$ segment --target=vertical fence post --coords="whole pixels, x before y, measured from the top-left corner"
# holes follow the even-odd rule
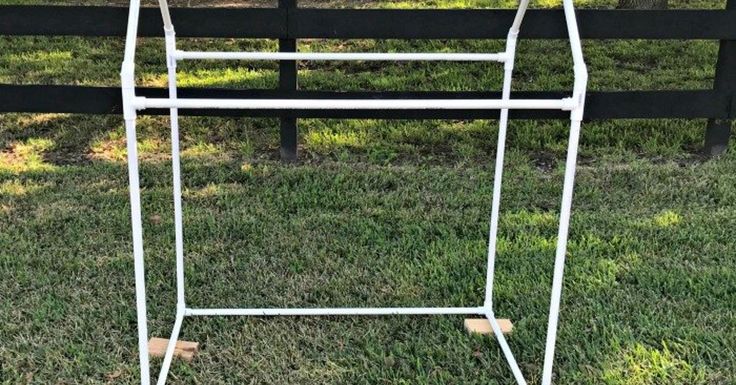
[[[282,161],[289,162],[295,162],[297,159],[297,144],[298,130],[297,119],[283,114],[280,118],[280,153]],[[296,61],[280,61],[279,66],[279,88],[283,91],[296,91],[298,87],[297,72],[297,65]],[[297,48],[297,39],[279,39],[279,52],[296,52]],[[279,0],[278,7],[287,10],[287,29],[288,25],[289,10],[297,7],[297,0]]]
[[[736,96],[736,40],[721,40],[716,70],[714,88],[717,91],[729,92],[733,100]],[[714,156],[722,154],[727,150],[731,134],[731,129],[732,121],[727,119],[710,119],[707,124],[704,147],[704,151],[707,156]],[[726,7],[727,11],[736,9],[736,0],[728,0]]]

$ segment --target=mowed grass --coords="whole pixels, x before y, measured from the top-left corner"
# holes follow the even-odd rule
[[[491,170],[481,165],[375,165],[326,162],[318,165],[284,166],[278,163],[191,156],[184,161],[187,287],[190,306],[474,306],[482,301]],[[734,240],[734,156],[716,161],[690,164],[629,159],[607,159],[581,165],[570,243],[557,360],[557,383],[654,384],[730,384],[736,380],[735,281]],[[83,166],[36,165],[31,171],[3,175],[0,230],[1,309],[3,330],[2,373],[6,383],[134,383],[136,378],[134,305],[125,166],[120,163],[97,162]],[[202,352],[192,364],[175,363],[171,383],[508,383],[513,379],[493,338],[469,336],[461,329],[462,317],[333,318],[187,319],[182,338],[202,342]],[[527,377],[539,381],[555,240],[556,212],[562,169],[540,169],[526,153],[510,153],[498,263],[497,314],[514,319],[516,329],[509,339]],[[151,335],[166,336],[173,320],[174,298],[172,221],[168,162],[147,162],[142,169]]]
[[[424,121],[300,120],[301,163],[287,166],[278,162],[278,121],[269,119],[183,118],[182,131],[188,302],[191,307],[350,306],[475,306],[482,303],[496,127],[495,121]],[[736,224],[736,155],[710,160],[700,158],[704,121],[673,120],[586,122],[583,133],[556,360],[555,383],[623,385],[736,384],[736,237],[731,230]],[[136,383],[138,379],[135,312],[124,130],[119,116],[4,114],[0,121],[0,384]],[[514,382],[495,339],[466,335],[460,317],[443,317],[202,318],[186,319],[181,338],[201,342],[201,353],[191,364],[175,361],[169,384],[456,384],[506,384]],[[496,312],[516,324],[509,341],[530,384],[540,381],[567,129],[564,121],[514,121],[511,126],[497,270]],[[717,43],[703,41],[585,41],[593,90],[692,89],[712,87]],[[138,121],[151,336],[169,337],[175,303],[169,133],[166,118],[143,117]],[[120,39],[1,37],[0,83],[116,85],[122,45]],[[306,63],[300,67],[300,85],[306,89],[357,90],[498,90],[502,74],[494,64],[446,64]],[[522,41],[515,90],[568,89],[572,83],[565,42]],[[181,85],[198,87],[272,88],[278,82],[274,64],[195,62],[181,65]],[[300,42],[300,49],[316,51],[495,51],[503,48],[500,41],[308,41]],[[305,5],[337,7],[495,7],[512,5],[507,1],[440,1],[310,2]],[[165,85],[161,39],[142,39],[137,62],[141,85]],[[276,49],[275,41],[183,39],[183,48],[242,50]],[[673,1],[673,7],[720,8],[725,2]],[[583,7],[613,7],[616,1],[587,1]],[[103,5],[97,0],[53,3]],[[1,4],[50,2],[4,0]],[[216,0],[191,5],[224,5]],[[543,0],[534,6],[556,6]],[[264,1],[238,5],[270,5]]]

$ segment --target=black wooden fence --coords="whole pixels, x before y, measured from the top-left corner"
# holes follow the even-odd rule
[[[655,11],[613,10],[578,10],[582,39],[704,39],[721,41],[714,88],[702,90],[590,92],[586,110],[586,119],[675,118],[708,118],[704,152],[713,155],[726,150],[730,136],[731,122],[736,116],[736,0],[729,0],[726,10],[677,10]],[[504,39],[513,18],[514,10],[384,10],[306,9],[297,7],[297,0],[279,0],[279,8],[235,9],[213,8],[174,8],[172,13],[179,37],[246,38],[279,38],[279,49],[284,52],[296,51],[299,38],[382,39]],[[0,35],[17,36],[32,35],[117,36],[124,37],[127,18],[127,8],[109,7],[0,6]],[[0,85],[0,112],[115,114],[121,113],[121,97],[118,87],[51,86],[47,85]],[[412,110],[406,111],[346,110],[236,110],[185,110],[181,114],[274,117],[281,118],[281,153],[284,160],[296,160],[297,118],[451,119],[497,118],[498,111],[456,110]],[[298,89],[296,62],[283,60],[280,64],[280,87],[276,90],[245,90],[180,88],[180,97],[257,98],[430,98],[499,98],[498,92],[352,92],[302,91]],[[533,39],[567,39],[563,13],[557,10],[529,10],[520,38]],[[142,9],[139,36],[162,37],[162,24],[158,8]],[[518,119],[567,118],[567,113],[552,111],[513,111],[511,116]],[[515,92],[513,98],[560,98],[564,92]],[[145,96],[166,97],[166,89],[139,88],[138,93]],[[149,110],[146,114],[168,114],[161,110]]]

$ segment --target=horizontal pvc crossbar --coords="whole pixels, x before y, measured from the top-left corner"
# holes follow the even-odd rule
[[[200,52],[176,50],[172,55],[173,59],[180,60],[295,60],[318,61],[433,61],[500,62],[505,62],[509,56],[505,53],[385,53],[316,53],[294,52]]]
[[[392,100],[356,99],[352,100],[340,99],[180,99],[135,97],[134,107],[139,110],[151,108],[168,109],[174,108],[187,109],[243,109],[326,110],[416,110],[426,109],[441,110],[474,109],[531,109],[560,110],[571,111],[576,105],[571,98],[559,99],[526,99],[510,100],[488,99],[396,99]]]
[[[484,307],[420,307],[418,308],[403,307],[399,308],[273,308],[251,309],[185,309],[184,316],[317,316],[340,315],[346,316],[351,315],[443,315],[454,314],[458,315],[469,314],[484,315],[489,311]]]

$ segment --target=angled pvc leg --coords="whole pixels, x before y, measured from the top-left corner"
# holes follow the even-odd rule
[[[495,262],[497,247],[498,224],[500,213],[500,201],[502,189],[502,182],[509,109],[502,109],[500,113],[494,181],[491,216],[488,245],[486,286],[484,307],[489,311],[493,312],[493,290],[495,274]],[[507,60],[504,66],[504,80],[502,90],[502,100],[510,100],[511,85],[515,60],[517,40],[521,24],[530,0],[521,0],[513,23],[511,27],[507,38],[506,49]]]
[[[564,180],[558,237],[552,286],[548,327],[542,378],[542,385],[551,385],[555,349],[565,262],[574,185],[578,147],[581,125],[584,111],[588,74],[583,55],[582,46],[574,8],[573,0],[563,0],[563,8],[573,57],[575,78],[573,97],[579,105],[571,111],[571,126]]]
[[[127,143],[129,178],[129,188],[131,207],[131,216],[133,240],[137,318],[138,328],[138,339],[141,385],[150,385],[150,371],[149,364],[147,318],[144,260],[139,179],[137,144],[135,116],[125,118]]]
[[[551,385],[552,377],[552,370],[554,358],[560,304],[565,260],[566,256],[569,226],[576,168],[576,164],[581,123],[580,119],[574,119],[571,123],[570,133],[565,171],[559,227],[551,295],[551,300],[542,379],[542,385]]]
[[[486,287],[484,307],[487,311],[486,316],[490,323],[505,357],[516,380],[519,385],[526,385],[526,381],[495,318],[493,307],[493,294],[498,227],[500,212],[500,205],[505,154],[506,138],[509,116],[509,109],[502,109],[500,113],[494,181],[490,228],[488,242],[488,249]],[[509,33],[506,51],[509,58],[504,67],[504,79],[502,91],[502,100],[509,100],[510,96],[515,56],[517,33]]]
[[[176,344],[178,339],[183,321],[184,314],[183,311],[177,311],[176,319],[174,325],[164,357],[158,379],[157,385],[164,385],[166,381],[168,375],[175,351]]]
[[[169,30],[169,29],[173,30],[173,26],[172,21],[170,15],[169,8],[167,0],[159,0],[159,5],[162,16],[163,21],[165,30]]]

